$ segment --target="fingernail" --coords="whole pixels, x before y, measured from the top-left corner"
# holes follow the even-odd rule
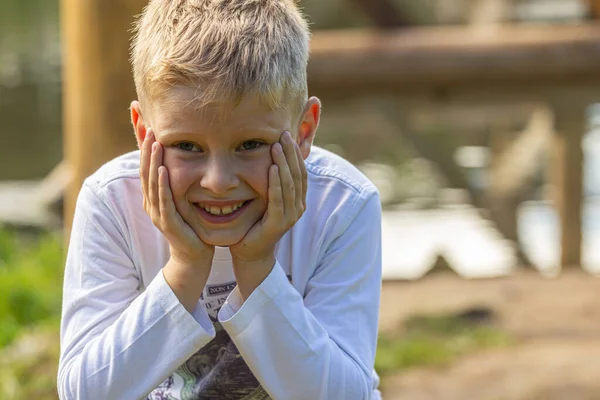
[[[154,135],[152,130],[150,129],[148,129],[147,134],[147,139],[149,140],[153,139],[153,137]]]
[[[274,149],[277,153],[281,153],[282,151],[282,149],[281,144],[277,143],[274,144]]]
[[[156,143],[153,143],[152,148],[152,153],[155,153],[158,147],[158,143],[154,142]]]
[[[284,140],[287,142],[291,142],[292,140],[291,135],[289,131],[285,131],[287,132],[284,132]]]

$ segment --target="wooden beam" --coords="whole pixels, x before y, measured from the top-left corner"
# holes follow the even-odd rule
[[[395,28],[409,26],[410,22],[396,7],[390,0],[353,0],[378,28]]]
[[[64,50],[64,152],[68,167],[72,172],[72,180],[66,196],[64,218],[65,232],[69,235],[76,199],[84,179],[109,159],[135,148],[135,143],[129,118],[128,107],[135,94],[129,63],[129,40],[134,14],[138,14],[147,2],[143,0],[121,0],[117,1],[95,0],[61,0],[62,39]]]
[[[519,237],[518,208],[532,191],[532,184],[541,168],[541,156],[546,153],[547,145],[553,133],[553,116],[549,108],[541,106],[530,114],[530,120],[528,126],[520,132],[509,132],[502,130],[494,130],[490,138],[490,164],[488,168],[488,186],[486,190],[486,202],[491,218],[505,237],[515,243],[520,266],[529,267],[532,262],[525,255],[525,250]]]
[[[536,176],[540,170],[542,157],[549,151],[549,145],[554,135],[554,117],[552,111],[547,107],[541,106],[531,112],[529,124],[519,133],[497,131],[492,133],[491,144],[492,154],[488,189],[492,198],[513,197],[518,196]]]
[[[410,28],[394,31],[355,30],[351,31],[322,31],[314,33],[311,48],[311,59],[308,69],[310,91],[318,95],[329,91],[371,93],[395,93],[406,91],[442,90],[455,88],[476,87],[483,91],[492,86],[503,88],[507,86],[518,89],[521,84],[534,84],[559,86],[573,82],[586,83],[589,79],[598,82],[598,70],[600,66],[600,24],[591,23],[580,25],[507,25],[488,30],[459,27]]]

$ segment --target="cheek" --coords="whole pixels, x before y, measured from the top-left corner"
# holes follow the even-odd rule
[[[260,197],[267,199],[268,189],[268,172],[269,168],[272,164],[270,158],[266,157],[245,162],[242,170],[244,175],[244,179]]]
[[[164,166],[166,167],[169,173],[169,178],[171,190],[175,198],[182,198],[188,190],[190,186],[192,186],[194,179],[193,173],[194,169],[188,163],[171,156],[166,151],[163,161]]]

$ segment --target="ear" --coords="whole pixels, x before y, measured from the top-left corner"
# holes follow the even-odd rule
[[[312,97],[308,99],[299,124],[297,142],[304,160],[309,156],[320,119],[321,109],[321,101],[316,97]]]
[[[140,149],[146,136],[147,128],[142,115],[140,102],[136,101],[133,101],[130,106],[131,118],[132,125],[133,125],[137,143]]]

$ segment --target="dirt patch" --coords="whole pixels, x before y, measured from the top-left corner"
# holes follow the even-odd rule
[[[439,273],[415,282],[386,282],[383,287],[381,313],[381,332],[390,335],[401,327],[403,321],[410,315],[446,312],[458,313],[466,309],[481,307],[493,310],[495,316],[494,323],[499,329],[507,331],[516,340],[516,344],[505,348],[483,351],[463,357],[444,367],[430,367],[405,370],[384,378],[382,388],[385,399],[438,400],[583,400],[600,399],[600,280],[578,270],[566,270],[557,278],[545,278],[534,272],[520,272],[511,277],[489,280],[464,280],[451,273]]]

